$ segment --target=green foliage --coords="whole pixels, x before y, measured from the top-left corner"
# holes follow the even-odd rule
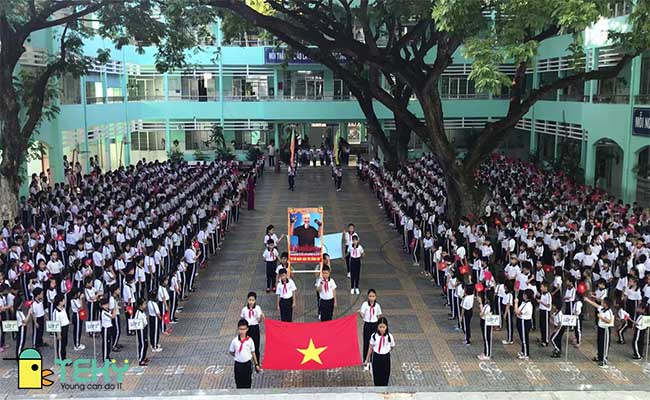
[[[184,158],[183,154],[178,147],[173,147],[167,154],[169,161],[174,164],[181,162]]]
[[[257,161],[262,155],[263,157],[263,152],[256,146],[250,146],[247,152],[247,160],[253,162]]]
[[[194,160],[199,161],[205,161],[207,158],[207,156],[204,151],[199,148],[197,148],[193,153]]]

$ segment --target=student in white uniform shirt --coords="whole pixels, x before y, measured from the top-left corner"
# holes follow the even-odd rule
[[[16,311],[16,319],[18,328],[18,332],[16,334],[16,358],[18,359],[20,354],[24,349],[26,344],[27,338],[27,327],[32,316],[31,313],[31,309],[30,305],[27,301],[21,302],[20,298],[16,297],[14,304],[14,308]]]
[[[579,348],[582,342],[582,314],[583,304],[581,295],[577,295],[576,299],[573,304],[572,315],[577,317],[576,320],[576,325],[574,328],[574,338],[573,342],[575,347]]]
[[[473,315],[474,301],[474,287],[469,285],[464,288],[464,295],[461,300],[460,304],[462,327],[465,335],[464,342],[467,346],[471,344],[471,320]]]
[[[364,358],[368,353],[369,344],[371,335],[377,331],[377,322],[382,313],[381,306],[376,301],[376,291],[373,289],[369,289],[367,295],[367,300],[361,306],[359,312],[360,316],[364,322],[363,331],[363,350],[362,354]]]
[[[189,268],[185,275],[189,275],[187,285],[189,292],[194,292],[194,286],[193,286],[196,273],[196,266],[198,259],[201,255],[201,251],[199,250],[200,244],[197,242],[190,247],[186,248],[184,255],[185,261]]]
[[[550,340],[553,347],[553,352],[551,357],[555,358],[559,358],[561,356],[563,337],[567,327],[562,325],[562,319],[563,315],[562,308],[562,303],[558,301],[553,303],[553,310],[552,314],[554,329]]]
[[[350,294],[360,294],[359,287],[360,274],[361,266],[361,259],[364,255],[364,251],[363,247],[359,243],[359,238],[355,233],[352,237],[352,244],[349,249],[350,261],[351,287]]]
[[[633,353],[633,359],[638,360],[642,359],[642,354],[644,349],[646,349],[645,345],[646,331],[647,327],[641,328],[641,319],[645,317],[650,317],[650,305],[646,305],[644,308],[644,312],[639,314],[634,322],[634,336],[632,341]]]
[[[150,342],[153,352],[158,352],[162,351],[162,347],[159,346],[160,330],[161,323],[162,317],[160,310],[156,301],[156,292],[150,292],[147,303],[147,310],[149,317],[149,326]]]
[[[265,318],[260,306],[256,304],[256,292],[249,292],[247,296],[247,304],[241,311],[240,318],[245,319],[248,323],[249,330],[248,333],[255,345],[255,354],[258,360],[260,360],[261,343],[260,340],[260,329],[259,325]]]
[[[491,305],[494,301],[493,294],[484,291],[483,296],[479,296],[480,314],[480,325],[484,348],[484,352],[478,356],[479,360],[485,361],[486,360],[490,360],[491,356],[492,336],[492,326],[488,326],[486,323],[486,317],[492,316],[492,309]]]
[[[274,239],[270,238],[266,242],[267,247],[264,251],[262,255],[265,261],[266,265],[266,293],[276,289],[276,273],[277,263],[279,256],[278,250],[275,247],[275,243]]]
[[[348,224],[348,228],[347,232],[343,232],[345,258],[346,262],[347,276],[349,278],[351,277],[350,268],[350,256],[349,249],[353,243],[352,237],[356,234],[355,229],[355,225],[351,223]]]
[[[518,329],[521,342],[521,351],[518,356],[521,359],[525,360],[529,358],[530,352],[529,333],[532,327],[533,306],[531,301],[534,296],[534,292],[530,289],[528,289],[523,292],[522,300],[520,303],[519,299],[515,299],[515,305],[514,309],[517,317],[517,329]]]
[[[427,230],[424,239],[422,240],[423,246],[423,255],[424,263],[423,268],[426,275],[429,276],[429,275],[433,277],[433,274],[437,274],[436,262],[434,258],[434,240],[432,236],[430,231]],[[436,280],[432,278],[432,282]]]
[[[280,279],[276,288],[277,302],[277,308],[280,313],[281,321],[286,322],[292,322],[293,309],[295,305],[295,298],[294,293],[297,289],[293,280],[287,277],[287,269],[281,268],[279,272]]]
[[[112,346],[112,332],[113,328],[112,326],[112,322],[115,316],[116,308],[114,308],[112,313],[109,308],[109,298],[103,298],[100,303],[101,307],[100,318],[101,323],[102,345],[102,359],[105,362],[110,359],[110,354]]]
[[[255,354],[255,345],[253,341],[248,335],[248,322],[244,319],[240,319],[238,323],[238,335],[231,342],[229,348],[229,352],[234,358],[235,363],[234,368],[235,380],[237,389],[249,389],[252,385],[252,370],[254,365],[255,371],[260,372],[259,361]]]
[[[81,315],[81,311],[86,309],[83,291],[79,290],[74,290],[72,294],[72,298],[70,302],[71,316],[73,328],[73,347],[75,351],[80,351],[85,349],[85,345],[81,344],[81,336],[83,328],[83,323],[87,318],[87,313],[83,321]]]
[[[382,316],[378,319],[377,326],[377,331],[370,336],[369,347],[365,361],[366,365],[371,363],[374,386],[388,386],[390,377],[391,361],[390,352],[395,346],[395,339],[388,329],[388,323],[386,318]]]
[[[142,366],[147,366],[150,360],[145,356],[147,356],[148,344],[148,324],[146,312],[146,303],[145,299],[139,299],[137,303],[137,308],[134,314],[134,320],[141,320],[143,325],[143,329],[136,331],[137,340],[136,341],[137,350],[139,365]]]
[[[43,342],[43,334],[45,327],[45,312],[43,302],[43,292],[42,288],[35,288],[33,291],[33,300],[30,311],[32,318],[33,327],[32,334],[32,347],[35,348],[44,347],[42,346],[48,347],[49,345]]]
[[[540,292],[537,296],[537,301],[539,305],[539,315],[540,337],[541,335],[540,344],[543,347],[547,347],[549,343],[550,337],[549,321],[552,304],[552,297],[548,290],[548,283],[544,281],[540,283]]]
[[[67,358],[68,329],[70,322],[68,316],[65,309],[65,298],[62,294],[58,294],[55,299],[54,302],[56,305],[53,315],[52,320],[60,322],[61,329],[60,333],[56,333],[57,345],[57,355],[60,360],[65,360]]]
[[[601,305],[588,298],[585,298],[585,301],[597,309],[598,317],[597,340],[598,355],[592,360],[598,363],[599,367],[603,368],[607,368],[607,360],[611,337],[611,327],[614,326],[614,315],[610,307],[609,299],[606,298],[601,300]]]
[[[321,278],[317,281],[315,285],[320,297],[320,311],[321,321],[328,321],[332,319],[334,309],[337,305],[336,292],[336,283],[330,276],[331,271],[329,266],[324,265],[321,271]]]
[[[160,277],[157,292],[156,298],[163,317],[161,328],[163,335],[169,335],[171,331],[168,325],[171,320],[171,315],[169,312],[170,309],[169,304],[169,296],[168,285],[169,279],[166,275]],[[169,316],[169,320],[165,321],[165,316],[167,313]]]

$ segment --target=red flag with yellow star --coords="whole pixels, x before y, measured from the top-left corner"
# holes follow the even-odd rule
[[[291,323],[272,320],[265,320],[265,332],[266,342],[264,350],[262,368],[270,370],[307,370],[326,369],[361,365],[361,360],[357,332],[356,314],[326,322],[302,323]]]

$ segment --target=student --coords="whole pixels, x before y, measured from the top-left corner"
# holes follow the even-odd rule
[[[577,317],[576,320],[576,325],[574,329],[574,338],[573,342],[575,347],[579,348],[582,342],[582,312],[583,304],[581,295],[577,295],[574,303],[573,304],[572,315]]]
[[[367,295],[367,300],[361,306],[359,313],[364,322],[363,331],[363,350],[362,355],[365,356],[368,352],[370,338],[373,333],[377,331],[377,322],[382,314],[381,306],[376,301],[376,291],[373,289],[369,289]]]
[[[424,237],[423,242],[423,252],[424,264],[423,268],[426,276],[433,276],[435,273],[437,279],[437,271],[436,264],[437,264],[434,260],[434,240],[429,230],[427,230]],[[432,279],[433,282],[436,279]]]
[[[147,333],[148,325],[147,316],[145,311],[146,309],[146,303],[145,299],[139,299],[137,303],[137,308],[134,315],[134,320],[141,320],[143,325],[143,330],[136,330],[137,341],[136,341],[139,365],[142,366],[147,366],[150,360],[146,357],[149,344],[148,343],[148,331]]]
[[[548,282],[544,281],[540,283],[540,293],[538,294],[539,312],[540,340],[540,345],[543,347],[547,347],[549,343],[549,337],[550,333],[549,326],[549,319],[552,306],[552,297],[548,290],[549,287]]]
[[[234,371],[236,386],[239,389],[249,389],[252,385],[252,366],[254,366],[256,373],[260,371],[259,362],[255,354],[255,345],[253,341],[248,335],[249,328],[248,323],[245,319],[240,319],[238,323],[238,335],[232,341],[229,348],[230,355],[233,356],[235,362]]]
[[[460,305],[461,311],[461,318],[463,331],[465,336],[464,338],[464,342],[467,346],[471,344],[471,320],[473,315],[474,299],[474,290],[473,286],[468,285],[463,292],[465,292]]]
[[[532,326],[532,321],[533,307],[531,301],[534,295],[532,289],[526,289],[523,293],[522,300],[520,303],[518,298],[515,301],[515,313],[517,317],[517,329],[518,329],[521,342],[521,351],[518,355],[518,358],[526,360],[529,358],[530,352],[529,333]]]
[[[554,330],[551,336],[551,343],[553,347],[553,352],[551,357],[555,358],[559,358],[561,355],[563,336],[565,333],[566,327],[562,325],[562,319],[563,315],[562,308],[562,303],[558,302],[554,302],[553,304],[552,319],[553,317]]]
[[[67,358],[68,328],[70,324],[67,313],[65,309],[65,298],[62,294],[58,294],[54,299],[55,307],[52,318],[53,321],[60,321],[61,332],[56,334],[56,338],[58,342],[57,355],[60,360],[66,360]]]
[[[170,304],[170,323],[173,324],[177,323],[178,319],[176,318],[176,314],[178,305],[179,297],[181,294],[180,271],[178,270],[178,266],[172,266],[170,284],[169,290]]]
[[[491,354],[492,326],[488,326],[485,321],[486,317],[491,316],[492,312],[491,304],[493,303],[493,294],[484,293],[485,296],[479,297],[479,304],[481,309],[480,314],[480,326],[483,340],[484,348],[484,352],[478,356],[478,359],[484,361],[491,359]]]
[[[330,266],[323,266],[321,273],[321,278],[316,283],[316,287],[320,297],[320,309],[321,321],[327,321],[332,320],[334,308],[337,306],[336,289],[336,284],[334,280],[330,278]]]
[[[355,235],[359,236],[355,232],[355,225],[352,223],[348,224],[348,228],[347,232],[343,232],[344,245],[343,248],[345,256],[347,275],[348,279],[351,277],[350,270],[350,252],[349,250],[353,243],[353,236]]]
[[[22,302],[20,298],[16,297],[14,301],[14,308],[16,311],[16,319],[18,327],[18,331],[16,337],[16,358],[19,358],[20,354],[25,347],[26,342],[27,338],[27,326],[32,316],[30,304],[26,301]]]
[[[32,295],[33,300],[30,311],[32,318],[33,327],[32,334],[32,348],[47,347],[50,345],[43,342],[43,336],[45,325],[45,314],[43,302],[43,289],[38,287],[33,290]]]
[[[288,182],[289,186],[288,190],[295,191],[295,178],[296,172],[294,167],[290,165],[288,168]]]
[[[507,345],[511,345],[514,343],[513,338],[513,313],[514,315],[513,306],[513,281],[507,281],[504,286],[505,294],[502,298],[501,304],[502,308],[502,316],[505,320],[507,335],[506,340],[502,340],[502,344]]]
[[[9,290],[9,285],[6,283],[4,283],[4,277],[0,271],[0,353],[4,352],[9,345],[5,343],[5,333],[1,325],[1,322],[8,319],[8,316],[13,308],[13,299],[8,299],[7,295]]]
[[[123,303],[128,315],[126,317],[127,319],[131,319],[135,316],[136,301],[134,285],[133,286],[134,276],[130,273],[126,275],[125,280],[123,287],[122,295]],[[128,320],[127,322],[127,336],[132,336],[136,334],[132,330],[128,329]]]
[[[277,308],[280,313],[281,321],[288,322],[292,322],[293,310],[295,303],[295,298],[294,293],[297,289],[293,280],[288,278],[286,269],[282,268],[279,272],[280,280],[278,283],[276,290],[277,300]],[[245,329],[248,330],[248,324]]]
[[[351,290],[350,291],[351,294],[360,294],[359,287],[360,274],[361,264],[361,259],[364,255],[364,251],[363,247],[359,243],[359,237],[355,233],[352,237],[352,244],[349,249],[350,257]]]
[[[371,335],[365,361],[366,365],[372,364],[372,373],[375,386],[388,386],[390,375],[391,363],[390,352],[395,346],[395,341],[393,335],[389,332],[387,319],[383,316],[378,319],[377,326],[377,331]]]
[[[638,360],[642,359],[642,353],[645,348],[645,337],[646,335],[645,330],[648,329],[647,327],[641,328],[641,319],[644,317],[650,316],[650,304],[646,305],[643,313],[639,313],[634,323],[634,335],[632,344],[633,350],[633,359]]]
[[[617,343],[620,344],[625,344],[625,338],[624,336],[626,331],[629,327],[631,318],[629,313],[622,307],[618,311],[619,326],[617,330],[617,334],[618,338]]]
[[[153,352],[158,352],[162,351],[162,347],[159,346],[160,330],[160,326],[162,318],[158,304],[156,301],[156,292],[151,292],[148,297],[149,299],[147,303],[147,310],[149,317],[149,326],[150,342]]]
[[[93,284],[93,279],[90,275],[84,279],[84,292],[87,305],[88,317],[88,321],[95,321],[98,315],[96,306],[99,301],[99,297]]]
[[[609,299],[606,298],[601,300],[601,304],[599,304],[590,299],[586,298],[585,301],[596,308],[598,313],[597,343],[598,355],[592,360],[597,362],[599,367],[603,368],[607,368],[607,361],[609,348],[610,344],[611,328],[614,324],[614,315],[610,307]]]
[[[100,301],[101,310],[100,314],[102,341],[102,359],[104,363],[110,362],[110,354],[112,346],[112,322],[115,316],[116,308],[114,308],[112,313],[109,308],[109,298],[105,298]]]
[[[575,300],[576,295],[575,282],[575,278],[569,276],[565,281],[566,287],[565,292],[563,297],[564,305],[564,313],[568,315],[572,313],[573,308],[573,304]]]
[[[260,306],[256,304],[256,292],[249,292],[247,296],[247,304],[241,311],[240,318],[245,319],[247,321],[249,329],[248,334],[252,339],[255,345],[255,354],[258,360],[261,360],[260,355],[261,344],[260,339],[260,332],[259,323],[264,320],[264,315]]]
[[[85,349],[85,345],[81,344],[80,340],[83,327],[83,320],[81,319],[80,312],[81,310],[85,310],[84,297],[84,293],[80,290],[74,290],[72,294],[72,298],[70,304],[70,308],[72,313],[73,337],[73,349],[76,351],[80,351]]]
[[[412,248],[412,252],[413,266],[419,266],[420,262],[420,250],[421,246],[422,232],[420,226],[420,221],[416,220],[414,224],[413,231]]]
[[[120,308],[119,304],[120,302],[120,288],[116,285],[112,288],[112,292],[109,297],[109,310],[114,314],[114,318],[112,322],[113,326],[112,339],[112,351],[118,352],[124,347],[118,342],[121,337],[121,331]]]
[[[168,314],[171,320],[171,314],[169,314],[169,302],[170,298],[168,288],[168,276],[162,276],[159,280],[159,284],[157,290],[157,294],[156,299],[160,308],[163,318],[161,322],[161,330],[164,335],[168,335],[171,333],[171,329],[168,325],[169,321],[165,322],[165,315]]]
[[[266,293],[270,293],[271,291],[276,289],[275,283],[276,281],[276,276],[275,272],[277,265],[278,255],[279,257],[278,251],[275,247],[275,241],[271,236],[266,242],[267,247],[263,252],[262,256],[265,260],[266,264]],[[267,236],[268,234],[268,227],[267,229]],[[274,234],[271,235],[275,236]],[[271,230],[272,233],[272,227]]]

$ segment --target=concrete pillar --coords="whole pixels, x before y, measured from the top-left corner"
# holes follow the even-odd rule
[[[80,147],[80,153],[84,153],[83,169],[86,174],[90,169],[89,139],[88,138],[87,110],[86,85],[86,80],[85,76],[81,76],[81,86],[80,90],[83,109],[83,131],[84,133],[83,142]],[[81,163],[81,154],[79,154],[78,157],[79,162]]]
[[[593,186],[595,182],[595,168],[596,150],[596,146],[587,142],[585,145],[586,152],[585,163],[585,183]]]
[[[621,190],[623,201],[631,203],[635,201],[637,192],[637,175],[633,170],[638,161],[638,152],[634,152],[631,143],[633,127],[633,121],[632,117],[635,96],[640,92],[640,77],[642,64],[642,60],[641,56],[637,56],[632,61],[630,67],[630,74],[631,78],[630,87],[630,97],[629,101],[628,123],[627,130],[624,136],[623,151],[624,154]]]

